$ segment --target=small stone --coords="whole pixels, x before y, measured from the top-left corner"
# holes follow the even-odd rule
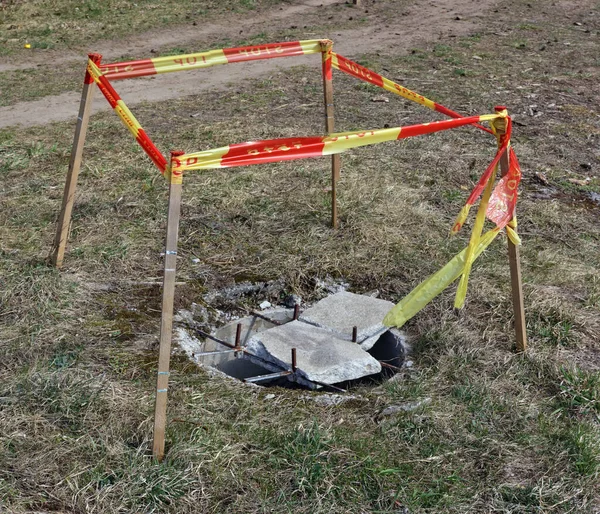
[[[380,412],[379,417],[388,417],[395,416],[401,413],[411,412],[416,410],[425,405],[431,402],[431,398],[428,397],[421,400],[413,402],[410,402],[398,405],[392,405],[387,407]]]
[[[591,177],[586,177],[585,179],[581,179],[569,178],[568,181],[576,185],[583,186],[587,186],[591,180]]]
[[[334,280],[331,276],[327,275],[324,280],[319,279],[315,279],[315,286],[318,288],[323,289],[332,294],[344,291],[349,287],[349,283],[345,282],[341,280]]]
[[[194,318],[193,313],[189,311],[184,309],[182,309],[176,313],[174,317],[174,321],[188,324],[189,326],[193,326],[194,324]]]
[[[411,360],[406,360],[404,363],[404,367],[409,368],[413,367],[414,366],[414,362]]]
[[[389,98],[388,98],[383,95],[377,95],[379,96],[372,97],[371,100],[372,102],[376,102],[389,103]]]
[[[264,396],[264,400],[271,400],[275,398],[275,394],[269,393],[271,394],[268,394]]]
[[[309,394],[301,396],[301,399],[304,399],[308,401],[311,401],[321,406],[336,406],[341,404],[347,401],[360,398],[359,396],[353,395],[330,394],[326,394],[314,395]]]
[[[269,301],[264,301],[260,303],[259,306],[261,310],[264,310],[269,308],[273,306],[272,305]]]

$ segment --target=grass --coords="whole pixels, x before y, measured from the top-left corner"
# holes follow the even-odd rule
[[[65,270],[57,272],[46,264],[72,141],[72,123],[1,131],[0,292],[0,510],[8,512],[403,512],[593,513],[599,511],[599,284],[600,227],[597,207],[584,201],[587,192],[566,180],[584,163],[591,163],[592,189],[598,178],[594,139],[598,133],[593,75],[566,72],[594,67],[593,40],[564,22],[558,5],[534,24],[539,30],[518,26],[532,14],[526,3],[513,1],[511,18],[501,18],[514,34],[448,39],[443,47],[423,46],[416,55],[364,55],[360,60],[392,77],[408,77],[404,84],[465,113],[484,112],[502,101],[516,116],[514,146],[525,174],[518,203],[530,351],[523,355],[511,354],[512,318],[505,240],[497,240],[474,266],[466,310],[458,316],[452,311],[453,289],[443,294],[407,325],[415,364],[388,382],[354,390],[357,398],[332,408],[316,404],[302,391],[251,388],[206,374],[178,355],[173,357],[166,461],[158,466],[149,459],[160,308],[160,288],[150,284],[161,277],[167,193],[165,185],[111,111],[92,117]],[[355,292],[373,291],[395,302],[463,247],[469,234],[450,239],[446,233],[473,184],[493,154],[494,142],[473,130],[466,129],[344,153],[339,191],[341,226],[336,233],[329,230],[328,160],[320,159],[191,174],[185,178],[178,269],[177,308],[188,308],[204,294],[246,277],[281,281],[285,288],[310,301],[318,296],[314,280],[329,275],[347,280]],[[164,152],[177,146],[192,151],[253,139],[323,132],[319,75],[304,67],[237,84],[234,90],[139,107],[133,111]],[[369,102],[373,92],[336,73],[336,125],[341,130],[413,123],[435,119],[434,115],[393,97],[389,103]],[[568,36],[571,45],[549,45],[542,60],[537,53],[513,52],[512,41],[523,38],[532,49],[556,36]],[[431,398],[419,410],[384,419],[379,414],[385,406]],[[527,113],[533,93],[539,106],[556,103],[556,111],[536,118]],[[535,172],[545,172],[551,186],[535,181]],[[467,74],[455,75],[457,59]],[[581,108],[592,114],[583,126]],[[202,105],[202,118],[188,117]],[[540,198],[548,186],[551,197]]]
[[[15,42],[0,47],[0,57],[4,54],[12,56],[14,62],[20,55],[24,64],[32,64],[31,67],[0,72],[0,107],[68,92],[80,93],[85,67],[85,54],[101,43],[101,37],[90,42],[87,31],[83,37],[81,30],[72,33],[58,29],[55,35],[63,44],[48,44],[43,47],[60,49],[72,48],[80,54],[81,58],[56,62],[50,57],[42,62],[40,52],[31,58],[31,50],[18,49]],[[340,29],[360,26],[363,22],[352,17],[340,19],[340,13],[347,9],[342,5],[332,5],[306,15],[304,22],[309,24],[289,26],[275,20],[264,29],[257,32],[236,31],[226,36],[229,31],[219,34],[192,33],[177,46],[157,38],[152,49],[136,49],[127,54],[109,60],[113,62],[182,54],[224,48],[257,45],[268,42],[307,39],[330,33],[332,28]],[[110,39],[124,35],[120,31],[129,30],[132,22],[134,29],[131,34],[139,34],[149,28],[167,31],[169,26],[180,21],[181,10],[186,8],[180,2],[159,10],[165,15],[159,19],[144,17],[134,23],[129,16],[121,15],[112,32],[107,32],[103,37]],[[238,12],[242,13],[251,8],[267,12],[281,2],[270,0],[253,2],[237,1],[215,3],[201,10],[206,18],[226,23],[227,15]],[[37,8],[41,14],[45,2],[31,3],[22,2],[7,7],[4,15],[9,19],[18,18],[20,24],[27,24],[27,18],[20,17],[19,10]],[[376,8],[386,13],[391,7],[389,2],[383,2]],[[110,15],[111,11],[104,8],[96,14],[100,18]],[[68,17],[74,12],[72,7],[61,14]],[[92,23],[94,18],[86,19],[85,23]],[[8,28],[15,24],[7,23]],[[142,22],[146,25],[135,25]],[[191,16],[187,10],[187,17]]]
[[[249,0],[205,1],[200,4],[190,1],[171,3],[164,5],[154,0],[139,0],[135,3],[118,0],[103,2],[99,0],[86,0],[82,2],[76,2],[72,0],[39,0],[28,2],[17,0],[9,0],[0,4],[0,24],[3,28],[0,55],[27,55],[22,49],[26,41],[35,49],[63,49],[81,45],[84,40],[91,38],[97,40],[118,38],[178,24],[204,23],[218,15],[234,13],[245,13],[258,9],[267,9],[281,3],[279,0]]]
[[[21,102],[31,101],[45,96],[56,95],[70,91],[76,91],[82,87],[85,70],[85,61],[76,65],[64,65],[57,68],[53,66],[43,66],[29,69],[0,72],[0,106],[6,106]]]
[[[134,3],[121,0],[87,0],[78,2],[71,0],[4,0],[0,5],[0,56],[10,57],[13,62],[21,64],[31,63],[46,64],[38,58],[49,51],[75,50],[83,53],[89,51],[90,44],[99,45],[103,42],[138,37],[148,34],[159,48],[154,49],[164,54],[172,44],[161,42],[163,37],[172,42],[170,31],[174,29],[186,34],[182,39],[182,46],[190,42],[203,43],[194,46],[193,51],[209,47],[214,48],[215,38],[222,38],[219,33],[207,36],[205,29],[208,24],[227,27],[233,18],[240,27],[245,27],[249,18],[261,19],[295,4],[284,0],[206,0],[200,3],[189,0],[178,2],[161,3],[155,0],[140,0]],[[369,21],[369,17],[359,17],[344,4],[321,5],[298,18],[298,25],[286,25],[288,21],[274,16],[261,32],[242,37],[243,30],[223,30],[234,40],[238,39],[253,44],[265,41],[296,39],[295,35],[308,32],[314,35],[325,27],[333,28],[360,27]],[[389,0],[383,0],[379,4],[370,6],[372,12],[385,14],[394,11],[394,3]],[[225,40],[218,48],[229,46]],[[267,31],[269,37],[259,37]],[[138,58],[147,58],[146,54]]]

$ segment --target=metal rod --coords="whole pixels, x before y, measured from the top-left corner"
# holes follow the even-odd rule
[[[213,351],[197,353],[193,354],[194,357],[206,356],[211,355],[223,354],[230,353],[234,353],[238,350],[231,349],[229,350]]]
[[[327,388],[330,388],[336,391],[345,393],[348,391],[344,389],[333,385],[320,382],[314,380],[310,380],[304,379],[316,385]]]
[[[273,319],[269,318],[268,317],[254,311],[251,311],[249,315],[254,316],[269,322],[277,326],[281,326],[283,323]]]
[[[357,326],[354,326],[352,330],[352,342],[356,343],[357,341],[358,335],[358,331]]]
[[[297,367],[297,359],[296,348],[292,348],[291,351],[291,362],[292,370],[295,374]]]
[[[287,376],[293,374],[289,371],[280,371],[282,372],[277,372],[269,374],[262,375],[254,377],[251,377],[243,379],[244,382],[248,382],[252,383],[271,379],[276,378]]]
[[[237,350],[241,350],[241,338],[242,324],[238,323],[236,327],[235,347]]]
[[[299,304],[295,304],[294,309],[293,319],[296,320],[298,319],[300,310],[300,306]]]
[[[383,361],[377,361],[379,362],[381,366],[399,371],[401,370],[401,368],[390,364]]]
[[[194,327],[193,330],[198,334],[205,338],[209,339],[225,346],[232,349],[235,349],[235,346],[230,343],[229,343],[199,329]]]

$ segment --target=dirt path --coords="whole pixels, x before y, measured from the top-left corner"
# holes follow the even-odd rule
[[[376,14],[368,15],[366,22],[359,29],[337,30],[329,29],[326,34],[307,34],[303,39],[329,38],[334,40],[336,51],[350,57],[377,50],[402,52],[418,43],[440,40],[453,35],[458,36],[475,32],[480,28],[484,14],[495,4],[495,0],[432,0],[424,7],[418,7],[416,2],[399,4],[397,14],[392,18]],[[307,0],[301,4],[296,4],[251,17],[244,17],[200,28],[194,27],[153,33],[117,42],[105,42],[95,45],[94,50],[103,54],[105,62],[118,59],[123,55],[151,55],[150,51],[156,48],[187,44],[213,37],[234,39],[240,37],[240,33],[255,34],[267,29],[287,28],[292,24],[318,22],[322,10],[340,3],[340,0]],[[254,78],[274,71],[302,64],[320,66],[320,61],[313,56],[243,63],[177,74],[172,73],[116,83],[115,87],[129,106],[146,101],[161,101],[195,94],[206,89],[223,89],[236,80]],[[34,126],[76,118],[78,111],[80,92],[66,92],[62,94],[0,108],[0,128],[17,125]],[[72,52],[52,56],[46,53],[29,60],[27,64],[15,63],[0,64],[0,72],[34,67],[53,58],[58,65],[82,61],[82,55]],[[97,94],[94,103],[94,112],[109,109],[107,102]]]

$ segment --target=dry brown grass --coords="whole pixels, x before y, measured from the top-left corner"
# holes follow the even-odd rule
[[[227,13],[245,13],[255,10],[266,10],[281,2],[277,0],[206,0],[200,3],[189,1],[182,1],[166,6],[155,0],[141,0],[134,2],[115,0],[104,2],[89,0],[78,2],[71,0],[37,0],[24,2],[3,0],[0,4],[0,25],[3,29],[0,33],[0,55],[12,55],[28,57],[28,52],[24,50],[24,44],[29,43],[33,49],[61,49],[85,46],[90,41],[127,37],[147,31],[159,29],[163,27],[214,21],[215,17]]]
[[[510,1],[491,31],[401,56],[365,56],[361,61],[394,77],[412,77],[406,83],[465,113],[489,110],[501,100],[516,114],[515,147],[525,174],[519,212],[530,350],[524,355],[513,355],[508,267],[503,240],[496,241],[474,268],[466,310],[459,317],[452,312],[453,290],[447,291],[408,324],[416,365],[388,383],[356,390],[362,397],[337,407],[317,406],[297,391],[266,391],[208,376],[178,356],[173,362],[167,461],[157,466],[149,458],[160,292],[155,286],[132,286],[130,281],[160,278],[167,188],[111,112],[92,118],[65,272],[55,272],[44,261],[51,244],[72,135],[72,124],[56,124],[45,129],[1,131],[2,208],[0,267],[2,273],[0,371],[0,505],[6,512],[50,511],[81,512],[401,512],[402,505],[415,512],[597,512],[600,457],[598,424],[600,307],[598,207],[584,199],[590,190],[598,192],[596,42],[556,8],[535,14],[524,2]],[[446,233],[474,180],[494,153],[494,141],[468,129],[345,153],[340,191],[341,229],[329,230],[328,162],[324,159],[196,174],[185,177],[179,270],[178,306],[188,306],[206,292],[241,279],[281,279],[289,290],[313,299],[315,277],[344,277],[355,292],[377,290],[395,301],[465,245],[466,235],[450,240]],[[256,138],[322,133],[320,80],[304,67],[257,82],[237,84],[232,94],[217,93],[136,109],[143,124],[163,148],[203,149]],[[371,90],[337,74],[335,81],[339,130],[430,120],[431,115],[392,97],[389,104],[371,103]],[[431,397],[423,409],[385,421],[376,416],[385,405]],[[534,101],[539,107],[557,104],[537,118],[524,113]],[[585,174],[593,178],[585,188],[567,181]],[[583,27],[598,32],[597,8]],[[546,173],[550,187],[535,181],[535,173]],[[557,37],[542,53],[533,50]]]

